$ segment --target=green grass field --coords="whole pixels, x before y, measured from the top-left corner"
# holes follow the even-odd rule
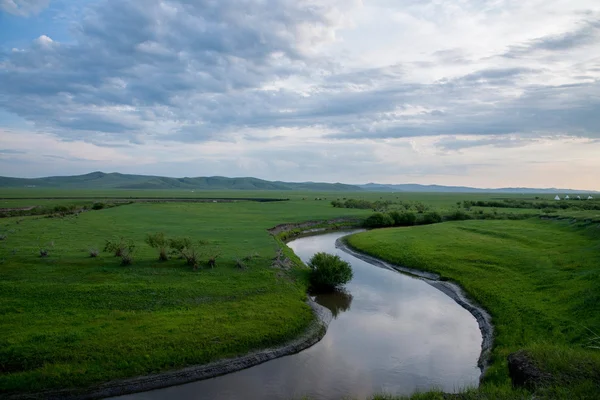
[[[600,351],[590,348],[595,344],[591,340],[600,333],[600,230],[597,224],[572,224],[567,222],[527,220],[523,221],[472,221],[452,222],[418,227],[381,229],[354,235],[347,239],[352,247],[396,264],[438,273],[443,277],[459,283],[473,299],[491,313],[496,334],[490,367],[485,378],[486,390],[504,392],[509,398],[516,394],[507,389],[510,385],[506,357],[519,349],[527,349],[542,369],[558,377],[549,397],[575,398],[579,396],[593,398],[600,392]]]
[[[304,302],[306,287],[303,280],[294,280],[292,274],[270,267],[278,245],[266,230],[280,223],[366,214],[360,210],[335,209],[323,202],[306,202],[189,204],[185,203],[135,204],[59,218],[31,217],[1,219],[0,232],[7,236],[0,244],[0,391],[4,393],[70,387],[79,387],[112,379],[151,373],[236,355],[282,342],[300,333],[313,318],[309,308]],[[205,247],[222,252],[216,268],[194,271],[181,260],[175,259],[162,263],[157,261],[158,252],[143,243],[145,234],[160,231],[171,237],[186,236],[205,241]],[[120,235],[137,243],[134,265],[128,267],[120,266],[119,259],[103,252],[98,258],[89,258],[89,248],[102,248],[104,241]],[[242,270],[235,268],[235,258],[257,253],[259,257],[248,262],[248,269]],[[39,258],[40,247],[50,250],[48,258]]]
[[[415,193],[333,193],[285,191],[235,191],[3,189],[0,193],[0,208],[71,206],[89,207],[96,201],[137,198],[286,198],[290,201],[262,203],[246,201],[226,203],[139,203],[51,218],[43,215],[0,218],[0,361],[0,394],[86,386],[114,379],[158,372],[241,354],[283,342],[299,334],[313,318],[305,302],[306,282],[301,267],[286,271],[270,266],[280,245],[266,230],[278,224],[346,217],[368,217],[373,211],[332,207],[331,200],[349,198],[390,202],[421,203],[441,213],[456,211],[463,201],[535,200],[533,196],[508,195]],[[498,327],[498,340],[487,381],[489,393],[517,393],[506,388],[505,354],[523,346],[560,370],[562,359],[549,357],[556,348],[563,359],[573,360],[573,352],[589,351],[572,349],[589,337],[586,327],[598,332],[598,273],[593,261],[599,259],[598,230],[556,221],[483,220],[445,223],[418,227],[368,232],[363,247],[373,246],[382,255],[417,268],[437,270],[460,283],[493,314]],[[169,237],[187,236],[204,242],[202,260],[218,251],[217,268],[194,271],[177,257],[165,262],[157,262],[158,252],[144,243],[145,235],[162,231]],[[90,248],[102,249],[106,240],[121,236],[137,243],[133,266],[120,266],[120,260],[105,252],[97,258],[89,258]],[[474,207],[466,212],[474,218],[483,214],[499,219],[526,214],[543,215],[539,209]],[[591,220],[599,211],[559,210],[550,216]],[[245,270],[237,269],[235,259],[258,253]],[[49,250],[49,257],[39,257],[41,248]]]

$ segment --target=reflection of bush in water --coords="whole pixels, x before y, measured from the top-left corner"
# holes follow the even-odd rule
[[[331,311],[334,318],[336,318],[342,312],[350,310],[351,304],[353,297],[350,293],[343,290],[337,290],[328,293],[318,294],[315,297],[315,301],[319,304],[327,308]]]

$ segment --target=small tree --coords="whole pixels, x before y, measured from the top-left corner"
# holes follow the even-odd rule
[[[127,248],[124,249],[121,254],[121,265],[126,266],[133,264],[134,259],[135,245],[132,243],[130,243]]]
[[[353,275],[352,269],[349,263],[341,260],[339,256],[321,252],[314,255],[310,260],[308,264],[311,270],[310,279],[311,285],[318,290],[332,290],[347,283],[352,279]]]
[[[147,234],[145,241],[150,247],[154,248],[159,250],[159,258],[158,256],[159,261],[167,261],[168,257],[167,252],[168,242],[163,232],[160,232],[152,234]]]
[[[180,257],[186,260],[186,264],[192,266],[195,271],[198,267],[198,265],[200,254],[196,247],[190,238],[175,238],[168,241],[170,248],[179,253]]]
[[[417,216],[413,212],[409,212],[405,211],[403,212],[393,211],[388,214],[393,218],[395,226],[412,226],[416,224]]]
[[[390,215],[381,213],[374,213],[364,221],[364,226],[370,228],[388,227],[394,225],[394,219]]]
[[[424,225],[428,224],[432,224],[442,222],[442,215],[435,211],[431,211],[422,215],[422,217],[420,221],[420,224]]]
[[[121,257],[127,248],[133,246],[132,240],[126,240],[122,237],[120,237],[115,239],[106,241],[104,249],[104,252],[113,252],[115,257]]]
[[[179,238],[169,239],[168,242],[169,247],[174,251],[180,253],[180,256],[182,256],[183,250],[192,246],[192,242],[190,238],[185,237],[183,238]]]
[[[212,268],[216,267],[216,261],[219,256],[220,256],[220,251],[218,250],[216,250],[212,252],[208,259],[207,264],[210,268]]]

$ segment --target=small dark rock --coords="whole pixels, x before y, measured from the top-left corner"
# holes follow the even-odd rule
[[[550,382],[552,378],[551,375],[540,370],[535,364],[529,355],[526,351],[521,350],[511,354],[507,357],[509,373],[514,387],[522,387],[533,390]]]

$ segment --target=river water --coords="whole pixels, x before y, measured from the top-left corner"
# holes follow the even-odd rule
[[[331,310],[334,316],[326,334],[320,342],[300,353],[273,360],[241,371],[211,379],[163,389],[119,397],[119,399],[141,400],[194,399],[336,399],[347,398],[364,399],[376,393],[409,394],[417,390],[438,389],[452,393],[468,386],[477,386],[480,373],[477,362],[481,349],[482,336],[475,318],[453,300],[424,281],[367,263],[335,247],[336,240],[349,233],[336,232],[294,240],[287,245],[306,263],[313,254],[322,251],[338,255],[352,265],[354,276],[343,293],[316,296],[316,301]]]

